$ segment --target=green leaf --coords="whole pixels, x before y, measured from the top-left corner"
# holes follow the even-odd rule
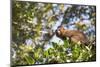
[[[35,62],[35,61],[32,57],[28,56],[24,56],[26,61],[29,63],[27,64],[34,64]]]

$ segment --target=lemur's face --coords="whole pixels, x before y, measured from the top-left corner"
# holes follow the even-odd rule
[[[65,30],[63,26],[62,26],[58,27],[58,29],[56,31],[58,35],[62,35],[64,31]]]

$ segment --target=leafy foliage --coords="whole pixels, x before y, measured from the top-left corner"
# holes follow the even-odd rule
[[[23,2],[19,1],[13,1],[12,8],[12,43],[11,47],[12,61],[12,65],[23,65],[42,64],[50,64],[61,63],[78,62],[95,61],[96,59],[96,46],[93,41],[94,38],[95,40],[95,23],[96,25],[95,19],[96,21],[95,14],[95,6],[87,6],[81,5],[83,6],[77,5],[70,5],[60,4],[42,3]],[[56,24],[59,23],[58,26],[62,24],[66,26],[66,28],[71,29],[75,29],[80,30],[84,32],[88,35],[89,40],[90,38],[90,43],[87,47],[83,44],[73,43],[68,40],[68,38],[67,38],[63,40],[60,39],[55,41],[55,38],[53,41],[53,37],[57,35],[54,34],[55,30],[57,29]],[[84,21],[84,19],[86,22],[86,25]],[[90,23],[89,23],[86,21],[90,21]],[[75,19],[76,17],[76,21]],[[64,43],[61,43],[62,42]],[[55,28],[56,27],[56,29]]]

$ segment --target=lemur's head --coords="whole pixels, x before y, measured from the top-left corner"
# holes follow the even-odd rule
[[[63,34],[61,33],[65,30],[63,26],[59,26],[57,30],[58,35],[59,34]]]
[[[59,26],[56,31],[56,35],[59,37],[63,37],[63,34],[65,30],[63,26]]]

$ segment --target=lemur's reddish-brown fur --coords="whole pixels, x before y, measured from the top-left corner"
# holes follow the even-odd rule
[[[72,30],[64,29],[63,25],[62,27],[61,25],[56,31],[56,35],[61,38],[63,39],[64,38],[69,37],[69,39],[73,42],[77,43],[80,42],[82,44],[88,44],[88,40],[85,34],[82,32],[78,30]]]

